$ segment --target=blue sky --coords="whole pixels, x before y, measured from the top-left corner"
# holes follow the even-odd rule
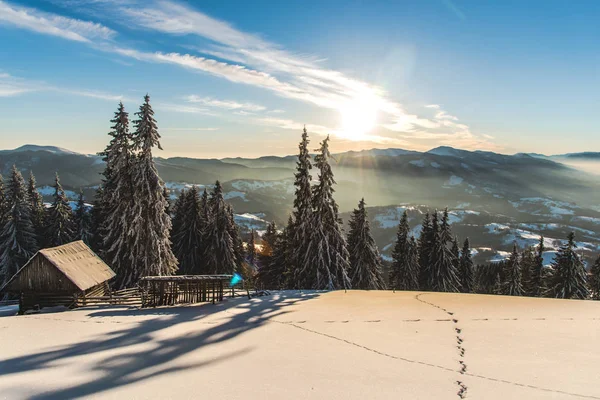
[[[26,143],[51,144],[91,154],[104,148],[111,117],[120,99],[132,115],[137,109],[145,92],[150,94],[159,124],[165,156],[212,157],[294,154],[301,129],[305,123],[315,144],[330,133],[334,150],[395,147],[424,150],[441,145],[512,153],[521,151],[551,154],[579,151],[600,150],[600,2],[593,0],[571,1],[484,1],[450,0],[397,1],[180,1],[96,0],[0,1],[0,148],[13,148]]]

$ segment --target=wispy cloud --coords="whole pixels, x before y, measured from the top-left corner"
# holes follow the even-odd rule
[[[217,116],[218,114],[207,108],[192,106],[185,104],[162,103],[154,104],[154,108],[158,110],[170,111],[174,112],[183,113],[197,114],[211,116]]]
[[[146,51],[128,47],[112,41],[116,32],[97,23],[78,20],[11,5],[0,0],[0,20],[25,29],[87,43],[97,49],[144,62],[168,64],[216,76],[232,82],[262,88],[282,97],[329,109],[341,114],[344,110],[370,108],[364,113],[377,116],[379,130],[390,133],[389,137],[370,133],[355,136],[361,140],[379,143],[404,142],[407,137],[417,141],[430,140],[456,140],[468,148],[490,144],[490,137],[472,133],[468,126],[436,104],[430,104],[415,111],[408,111],[381,88],[338,71],[325,68],[322,60],[312,55],[295,54],[257,35],[239,30],[227,22],[213,18],[186,5],[167,0],[130,1],[123,3],[113,0],[70,2],[69,7],[75,7],[84,13],[91,4],[94,11],[89,15],[100,16],[128,27],[154,31],[178,37],[182,35],[195,36],[210,43],[189,54],[178,52]],[[162,104],[163,109],[179,112],[215,115],[211,109],[217,108],[231,110],[240,115],[267,110],[263,106],[235,101],[196,96],[189,96],[187,104]],[[289,119],[263,118],[261,123],[269,123],[285,129],[301,129],[303,125]],[[320,125],[310,125],[311,131],[344,134]],[[4,93],[12,93],[17,89],[6,87]]]
[[[5,72],[1,72],[0,75],[0,97],[10,97],[19,95],[25,93],[35,91],[35,87],[29,84],[22,79],[16,78]]]
[[[12,5],[0,0],[0,22],[44,34],[51,35],[74,41],[89,43],[93,39],[97,38],[104,39],[109,39],[115,36],[116,32],[100,24],[61,16],[54,14],[46,13],[35,9]]]
[[[32,81],[10,75],[9,73],[2,72],[0,75],[0,97],[10,97],[33,92],[54,92],[62,94],[78,96],[110,101],[134,101],[122,95],[116,95],[99,91],[79,89],[72,89],[64,87],[53,86],[44,82]]]
[[[206,106],[220,108],[230,110],[260,111],[267,109],[264,106],[252,103],[242,103],[232,100],[221,100],[208,97],[202,97],[195,95],[190,95],[186,98],[188,102],[201,104]]]
[[[220,128],[209,127],[199,128],[172,128],[166,127],[168,128],[161,128],[162,131],[216,131]]]

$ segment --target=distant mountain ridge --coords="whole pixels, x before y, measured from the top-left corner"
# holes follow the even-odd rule
[[[484,203],[498,214],[512,208],[507,201],[516,201],[523,197],[548,197],[589,206],[600,204],[600,178],[591,176],[547,157],[536,157],[526,154],[505,155],[487,151],[471,151],[441,146],[425,152],[420,152],[396,148],[353,151],[334,154],[333,168],[337,182],[337,199],[342,210],[350,210],[363,195],[371,206],[380,206],[409,202],[436,207],[465,202]],[[244,158],[202,159],[179,157],[166,158],[156,157],[156,164],[163,181],[207,185],[219,180],[225,183],[235,181],[280,181],[293,179],[296,160],[296,155]],[[13,150],[0,150],[0,173],[7,175],[13,163],[24,172],[32,169],[40,186],[51,185],[54,180],[54,173],[58,172],[65,187],[77,191],[81,188],[87,189],[88,198],[93,195],[92,189],[100,183],[104,164],[99,156],[82,154],[52,146],[25,145]],[[285,215],[292,203],[289,197],[293,190],[281,194],[274,189],[265,195],[251,188],[246,194],[231,196],[238,199],[241,212],[268,211],[271,206],[277,216]],[[317,172],[313,170],[313,178],[317,179]]]

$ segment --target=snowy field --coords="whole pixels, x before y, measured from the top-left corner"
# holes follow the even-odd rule
[[[57,399],[80,398],[140,399],[148,398],[277,399],[458,399],[460,395],[474,399],[600,399],[600,302],[412,292],[370,292],[352,291],[323,293],[284,292],[256,299],[239,298],[222,303],[160,309],[98,308],[23,316],[10,316],[15,308],[0,309],[0,399]]]

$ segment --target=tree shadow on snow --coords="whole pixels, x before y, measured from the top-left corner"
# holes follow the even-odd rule
[[[195,363],[176,363],[180,358],[188,353],[202,351],[212,345],[225,342],[241,334],[264,325],[271,319],[289,313],[285,308],[303,301],[317,297],[319,293],[282,292],[270,296],[253,299],[233,299],[214,305],[210,304],[182,307],[147,309],[101,309],[90,314],[92,318],[107,318],[120,317],[149,317],[131,327],[107,333],[95,339],[37,353],[8,359],[0,360],[0,376],[8,377],[13,374],[50,368],[60,365],[77,363],[80,356],[109,352],[105,357],[91,363],[90,371],[96,378],[70,387],[29,395],[29,399],[67,399],[88,396],[159,376],[186,370],[201,368],[235,358],[250,352],[251,348],[226,353],[218,357]],[[171,329],[180,324],[199,321],[218,313],[218,318],[205,323],[199,322],[197,332],[190,332],[188,326],[181,335],[170,331],[165,335],[160,335],[161,331]],[[144,345],[143,349],[127,349],[136,345]]]

